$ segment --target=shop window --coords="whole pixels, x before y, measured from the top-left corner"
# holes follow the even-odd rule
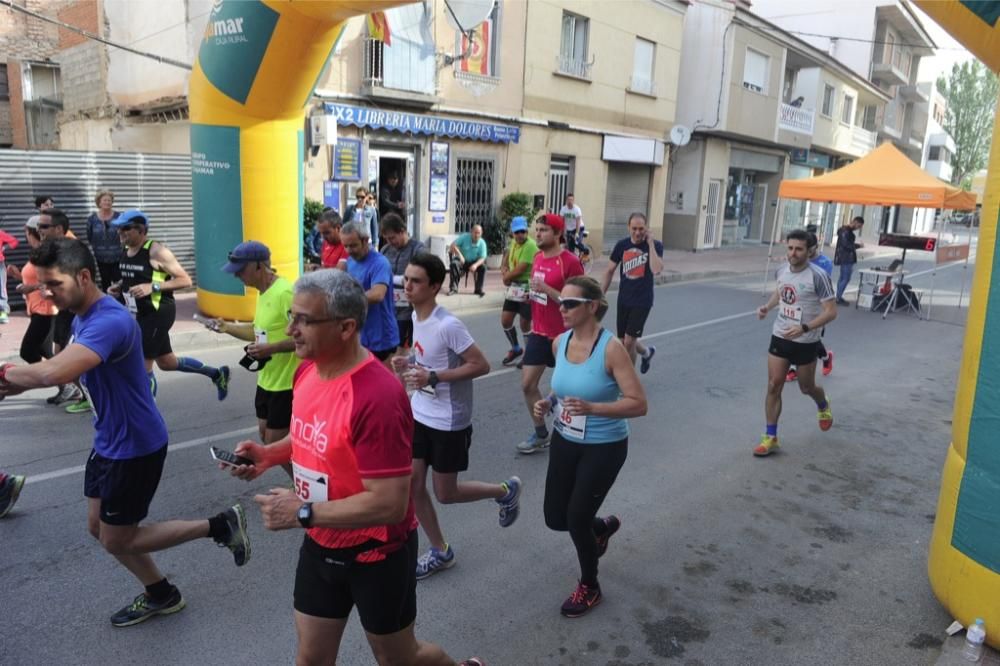
[[[824,84],[823,102],[821,108],[821,115],[828,117],[832,117],[835,98],[835,91],[834,87],[828,84]]]
[[[843,103],[841,111],[841,122],[848,125],[852,124],[854,113],[854,97],[850,95],[844,94]]]
[[[469,232],[475,224],[486,225],[492,221],[495,215],[494,193],[495,189],[495,161],[491,159],[480,159],[459,157],[456,161],[455,196],[455,233]]]
[[[567,12],[563,12],[561,42],[558,67],[560,72],[583,78],[590,78],[591,64],[588,60],[589,36],[589,18]]]
[[[635,42],[633,71],[630,90],[651,95],[655,94],[654,81],[655,43],[645,39],[637,37]]]
[[[767,94],[769,65],[770,57],[764,54],[748,47],[746,50],[746,56],[744,66],[743,86],[748,89],[763,94]]]

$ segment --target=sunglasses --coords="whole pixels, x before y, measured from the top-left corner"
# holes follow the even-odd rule
[[[56,225],[50,224],[38,224],[37,227],[39,229],[49,229]]]
[[[138,229],[140,225],[129,224],[131,225],[124,225],[119,227],[119,232],[126,232],[136,230]]]
[[[565,298],[559,298],[558,301],[560,307],[567,310],[571,310],[583,304],[592,302],[592,299],[573,297],[569,297]]]

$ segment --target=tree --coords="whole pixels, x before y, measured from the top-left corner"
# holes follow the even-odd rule
[[[939,77],[936,83],[937,89],[948,102],[944,127],[956,143],[956,152],[952,161],[953,172],[952,184],[964,184],[974,174],[986,165],[1000,85],[997,75],[990,71],[976,59],[953,65],[949,78]]]

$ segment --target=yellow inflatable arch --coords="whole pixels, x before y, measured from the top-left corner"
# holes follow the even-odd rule
[[[219,270],[231,249],[244,240],[258,240],[270,246],[274,266],[280,274],[294,280],[301,272],[304,137],[304,109],[348,18],[404,3],[396,0],[215,0],[189,84],[194,222],[199,310],[212,316],[244,320],[253,319],[256,294],[247,292],[239,281]]]
[[[929,555],[928,570],[932,589],[942,604],[957,619],[967,626],[980,616],[987,626],[987,643],[1000,648],[1000,267],[997,249],[997,230],[1000,199],[1000,123],[995,123],[980,230],[977,258],[954,412],[952,441],[947,453]],[[917,4],[994,72],[1000,71],[1000,0],[917,0]]]

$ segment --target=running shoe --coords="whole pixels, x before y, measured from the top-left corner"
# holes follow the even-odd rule
[[[518,370],[523,369],[524,365],[523,362],[523,358],[517,362],[516,367]]]
[[[602,597],[599,585],[589,586],[579,582],[578,585],[574,591],[561,607],[561,614],[566,617],[571,618],[575,618],[584,615],[601,602]]]
[[[517,519],[519,515],[519,498],[522,487],[522,483],[518,476],[512,476],[502,484],[507,492],[505,496],[495,501],[500,505],[499,512],[499,523],[500,527],[505,528],[511,526]]]
[[[239,503],[222,513],[226,521],[228,532],[224,540],[216,542],[218,546],[227,548],[232,552],[236,566],[242,566],[249,561],[251,554],[251,545],[248,533],[245,511]]]
[[[641,374],[645,374],[649,371],[653,357],[656,352],[655,346],[648,346],[646,355],[641,355],[640,366],[640,370]]]
[[[174,587],[171,595],[162,602],[153,601],[144,593],[137,596],[132,603],[126,606],[111,616],[111,624],[116,627],[126,627],[141,623],[156,615],[166,615],[178,612],[184,608],[186,604],[178,589]]]
[[[827,431],[833,426],[833,419],[831,402],[828,394],[826,398],[827,404],[826,409],[819,410],[817,415],[819,427],[821,431]]]
[[[228,394],[229,388],[230,371],[229,367],[224,365],[219,368],[219,374],[212,380],[217,388],[218,396],[218,400],[221,401],[225,400]]]
[[[16,475],[3,475],[0,479],[0,518],[5,517],[12,509],[18,498],[25,481],[25,477]]]
[[[85,398],[81,398],[81,399],[65,407],[65,411],[68,413],[74,414],[92,412],[91,403]]]
[[[776,436],[770,436],[766,434],[761,436],[760,442],[753,450],[753,455],[759,457],[765,457],[771,454],[780,447]]]
[[[540,438],[534,431],[526,440],[519,443],[516,448],[519,453],[526,454],[531,454],[549,447],[551,438],[551,432],[545,438]]]
[[[837,298],[836,300],[836,304],[842,306],[847,306],[851,304],[846,300],[842,298]]]
[[[80,400],[83,396],[79,388],[72,384],[65,384],[60,386],[56,394],[46,399],[47,404],[60,405],[67,402]]]
[[[523,348],[510,349],[502,361],[502,365],[510,367],[509,366],[513,364],[518,357],[522,356],[523,352]]]
[[[790,368],[786,375],[785,382],[793,382],[797,380],[797,371],[794,367]]]
[[[822,373],[824,377],[830,375],[833,369],[834,353],[828,350],[826,358],[822,360]]]
[[[598,555],[598,559],[606,553],[610,538],[621,528],[621,521],[616,515],[610,515],[602,519],[606,527],[606,531],[602,535],[597,537]]]
[[[456,562],[455,553],[449,544],[444,552],[432,547],[431,547],[428,552],[418,559],[416,571],[416,580],[423,580],[436,573],[452,567]]]
[[[487,666],[486,662],[480,658],[473,657],[460,662],[459,666]]]
[[[4,311],[0,311],[0,324],[8,324],[9,322],[9,317],[8,313]]]

